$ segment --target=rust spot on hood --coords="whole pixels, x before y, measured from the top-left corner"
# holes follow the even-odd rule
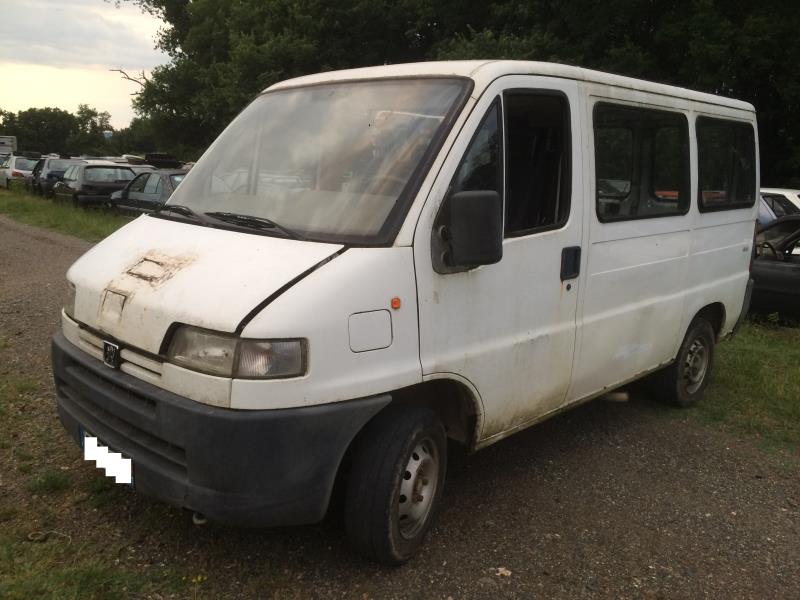
[[[190,264],[195,260],[195,256],[187,255],[169,256],[152,249],[125,271],[125,275],[147,282],[153,287],[159,286],[172,277],[178,272]]]

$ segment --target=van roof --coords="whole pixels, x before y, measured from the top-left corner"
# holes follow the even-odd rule
[[[291,79],[274,84],[268,90],[347,80],[393,77],[424,76],[459,76],[473,78],[478,90],[482,90],[498,77],[506,75],[539,75],[584,81],[667,96],[680,98],[754,112],[754,107],[750,103],[670,85],[657,83],[568,65],[544,62],[503,60],[476,60],[472,61],[437,61],[389,65],[325,72]]]

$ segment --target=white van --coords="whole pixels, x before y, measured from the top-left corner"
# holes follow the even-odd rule
[[[223,523],[268,526],[317,522],[325,515],[336,479],[344,484],[347,533],[358,552],[395,565],[410,558],[429,528],[446,480],[448,438],[476,451],[565,409],[653,373],[656,393],[683,406],[697,402],[708,382],[716,342],[732,333],[747,307],[759,175],[755,109],[742,101],[567,66],[534,62],[486,61],[409,64],[318,74],[276,84],[257,97],[215,141],[162,210],[140,217],[91,249],[67,273],[71,293],[52,350],[60,419],[76,442],[90,436],[132,460],[135,490]]]

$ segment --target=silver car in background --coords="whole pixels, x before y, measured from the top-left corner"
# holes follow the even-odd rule
[[[20,183],[24,182],[25,178],[31,175],[33,169],[39,159],[37,158],[28,158],[23,156],[9,155],[3,161],[0,165],[0,186],[9,189],[13,180]]]

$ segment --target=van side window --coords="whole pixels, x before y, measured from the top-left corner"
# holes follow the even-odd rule
[[[698,117],[696,124],[697,129],[699,182],[698,199],[700,212],[750,207],[754,205],[756,197],[755,180],[756,169],[755,158],[755,138],[753,128],[750,124],[706,117]]]
[[[665,111],[635,108],[598,102],[594,110],[595,162],[596,182],[596,211],[601,222],[680,215],[686,214],[689,209],[690,182],[688,121],[684,115]]]
[[[502,196],[502,179],[500,105],[497,100],[487,113],[480,127],[475,135],[456,172],[451,187],[451,193],[466,191],[496,191]]]
[[[565,96],[544,92],[510,91],[505,93],[507,175],[506,182],[505,237],[519,236],[538,230],[555,228],[566,223],[570,208],[570,147],[569,106]]]

